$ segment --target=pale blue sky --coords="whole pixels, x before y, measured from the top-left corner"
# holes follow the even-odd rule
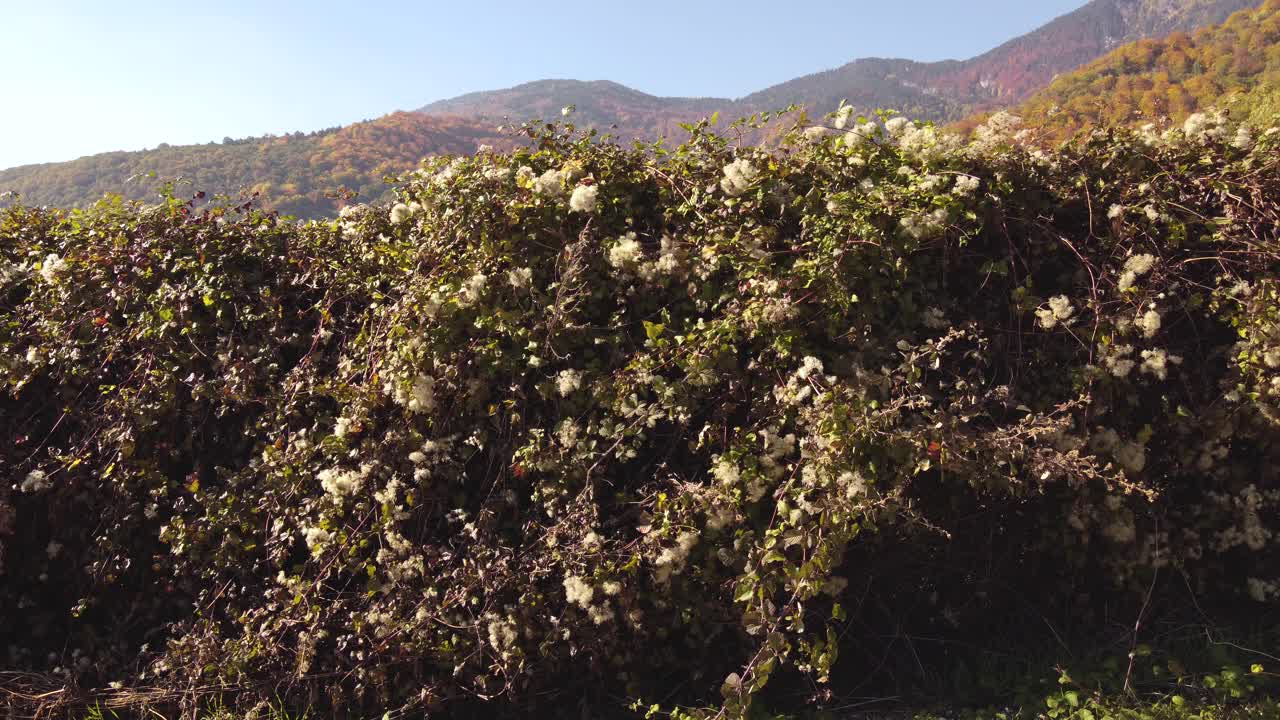
[[[548,77],[614,80],[652,94],[737,97],[772,84],[869,55],[931,60],[974,56],[1082,4],[1085,0],[867,0],[762,1],[649,0],[578,2],[471,0],[460,2],[209,0],[194,2],[143,0],[0,0],[0,168],[29,163],[59,161],[100,152],[323,128],[369,118],[472,91],[494,89]]]

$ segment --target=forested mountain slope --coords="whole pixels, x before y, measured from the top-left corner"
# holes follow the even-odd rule
[[[27,203],[67,207],[80,206],[100,198],[104,193],[119,193],[130,199],[152,199],[163,182],[177,181],[179,194],[189,191],[257,195],[271,207],[285,213],[307,217],[330,215],[340,206],[344,190],[357,192],[359,200],[375,200],[387,190],[382,178],[414,169],[427,154],[472,153],[482,142],[508,148],[512,142],[497,132],[495,124],[454,117],[431,117],[419,113],[397,112],[378,119],[315,133],[256,138],[207,145],[167,146],[145,151],[105,153],[68,162],[21,167],[0,171],[0,191],[17,191]]]
[[[1163,40],[1143,40],[1118,49],[1078,71],[1061,78],[1019,108],[1018,113],[1050,129],[1053,136],[1063,136],[1080,129],[1102,123],[1182,121],[1193,113],[1215,107],[1227,111],[1236,119],[1247,119],[1256,124],[1268,124],[1279,109],[1277,94],[1280,83],[1280,0],[1269,0],[1259,8],[1236,13],[1224,23],[1192,34],[1176,33]]]

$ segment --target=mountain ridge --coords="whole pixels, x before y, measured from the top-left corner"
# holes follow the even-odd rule
[[[1255,6],[1258,0],[1094,0],[972,58],[923,62],[904,58],[866,57],[772,85],[738,98],[696,98],[655,96],[611,81],[548,80],[525,83],[508,88],[470,93],[422,106],[419,113],[526,119],[569,104],[578,105],[578,118],[592,124],[604,119],[584,109],[580,91],[604,83],[616,94],[619,89],[650,103],[668,101],[668,113],[680,114],[681,105],[693,105],[698,111],[743,116],[762,111],[776,110],[794,103],[808,106],[814,114],[826,113],[846,99],[862,112],[886,106],[916,118],[948,122],[1000,105],[1018,102],[1051,82],[1055,76],[1079,67],[1118,46],[1148,37],[1218,24],[1236,11]]]

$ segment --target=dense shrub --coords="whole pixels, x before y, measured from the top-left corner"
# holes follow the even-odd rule
[[[860,688],[908,687],[941,665],[990,669],[990,653],[1051,637],[1065,649],[1082,639],[1129,644],[1133,623],[1196,601],[1200,612],[1266,618],[1280,593],[1275,533],[1280,420],[1280,136],[1268,130],[1239,143],[1213,123],[1160,136],[1104,131],[1048,154],[1033,148],[1009,115],[994,116],[968,143],[897,118],[864,123],[838,113],[827,128],[798,129],[779,150],[741,147],[699,125],[680,148],[626,148],[560,127],[532,130],[529,149],[435,161],[404,182],[396,206],[349,206],[335,222],[297,223],[248,208],[108,203],[76,212],[13,207],[0,214],[0,445],[3,638],[8,665],[98,687],[168,688],[186,704],[223,689],[244,709],[275,696],[340,708],[430,707],[612,712],[632,698],[740,711],[762,690],[823,700]]]

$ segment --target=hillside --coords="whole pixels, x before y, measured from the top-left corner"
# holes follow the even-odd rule
[[[1259,0],[1096,0],[1038,29],[973,59],[952,65],[940,64],[908,69],[903,76],[909,81],[944,95],[955,103],[948,116],[932,119],[953,120],[977,108],[988,109],[1013,103],[1046,86],[1058,75],[1081,65],[1120,45],[1146,38],[1159,38],[1178,31],[1188,31],[1222,22],[1233,12],[1256,5]]]
[[[1280,0],[1270,0],[1260,7],[1235,13],[1225,23],[1190,34],[1178,33],[1162,40],[1142,40],[1118,49],[1057,81],[1022,105],[1016,112],[1026,117],[1034,117],[1057,138],[1099,124],[1182,121],[1195,112],[1215,107],[1229,111],[1234,118],[1269,124],[1280,109],[1276,96],[1280,88]]]
[[[434,117],[416,113],[399,112],[377,119],[315,133],[253,138],[207,145],[167,146],[140,152],[118,152],[95,155],[68,162],[14,168],[0,171],[0,191],[17,191],[26,202],[66,207],[82,206],[109,193],[118,193],[129,199],[155,200],[163,182],[178,181],[178,194],[201,191],[251,195],[257,192],[265,203],[282,212],[302,217],[331,216],[345,201],[338,198],[343,190],[355,191],[360,201],[376,200],[388,191],[382,177],[411,171],[428,155],[472,153],[480,143],[509,148],[513,140],[497,132],[494,123],[454,117]]]
[[[269,206],[302,217],[331,216],[342,203],[331,197],[343,188],[358,191],[361,199],[379,198],[386,190],[381,177],[414,169],[424,155],[473,151],[481,143],[502,144],[494,128],[500,121],[557,118],[563,105],[576,105],[575,123],[613,132],[623,139],[681,135],[678,126],[718,112],[727,119],[801,103],[817,115],[832,110],[844,99],[863,111],[890,107],[910,117],[943,121],[960,119],[970,113],[1018,102],[1060,74],[1096,58],[1121,43],[1218,22],[1254,0],[1095,0],[1035,31],[970,60],[923,63],[899,59],[861,59],[832,70],[804,76],[737,99],[656,97],[608,81],[543,80],[500,91],[478,92],[428,105],[413,113],[399,113],[344,128],[318,133],[247,139],[224,145],[165,147],[147,151],[107,153],[64,163],[20,167],[0,171],[0,192],[15,191],[32,203],[80,207],[114,191],[131,198],[154,198],[156,183],[141,178],[152,172],[164,179],[183,178],[191,189],[217,193],[258,192]]]

